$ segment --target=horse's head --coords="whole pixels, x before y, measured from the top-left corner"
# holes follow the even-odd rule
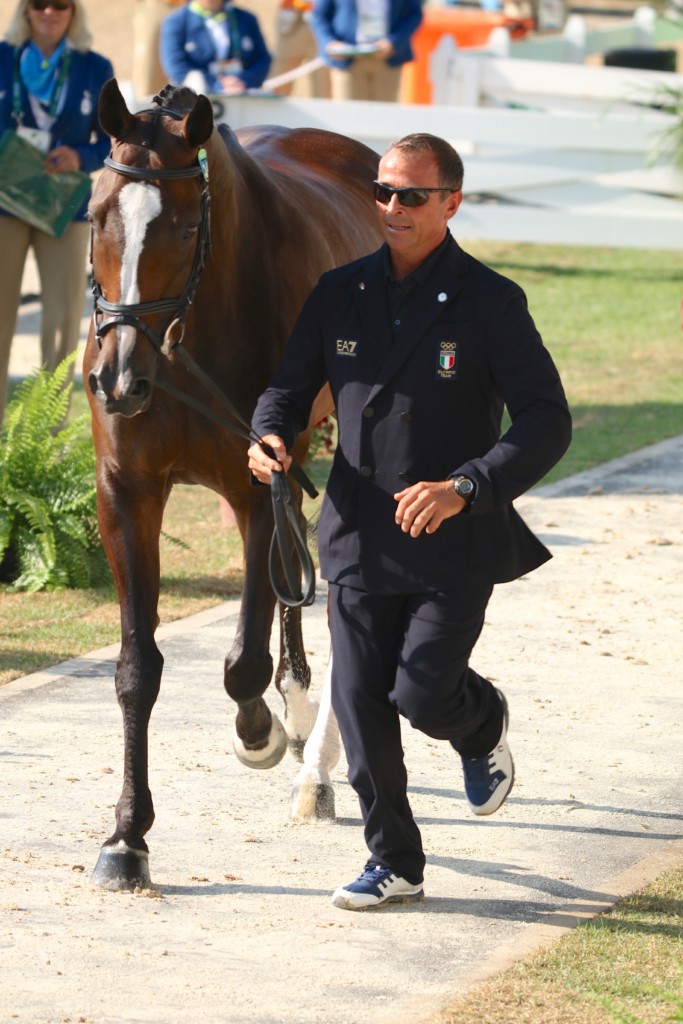
[[[182,335],[186,316],[201,274],[209,243],[209,204],[207,159],[201,149],[213,131],[213,112],[209,101],[187,89],[165,88],[149,109],[135,115],[130,112],[114,79],[104,85],[99,99],[99,116],[103,129],[111,136],[112,150],[94,190],[89,209],[92,231],[92,261],[95,310],[86,359],[88,384],[92,394],[111,413],[133,416],[148,409],[157,371],[159,355],[165,340],[178,340]]]

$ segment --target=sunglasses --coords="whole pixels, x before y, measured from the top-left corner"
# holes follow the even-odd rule
[[[73,7],[71,0],[30,0],[28,5],[33,11],[44,12],[48,7],[61,12],[69,10]]]
[[[383,205],[388,205],[391,201],[393,194],[397,195],[400,205],[407,207],[417,207],[428,203],[429,193],[449,193],[457,190],[453,188],[429,188],[409,187],[397,188],[383,184],[377,181],[373,181],[374,195],[375,200]]]

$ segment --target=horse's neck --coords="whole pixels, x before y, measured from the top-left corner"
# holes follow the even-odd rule
[[[213,249],[212,272],[221,283],[225,294],[234,289],[241,293],[244,287],[253,285],[253,277],[266,273],[264,254],[282,227],[279,223],[282,215],[279,207],[275,188],[260,166],[241,146],[230,129],[224,132],[215,131],[212,139],[213,157],[210,178],[212,185],[212,229]]]

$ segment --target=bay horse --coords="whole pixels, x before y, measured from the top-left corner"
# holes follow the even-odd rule
[[[299,751],[314,724],[315,710],[307,695],[310,678],[302,640],[300,609],[280,605],[280,657],[274,679],[285,703],[285,729],[262,699],[274,672],[269,647],[276,601],[267,570],[273,522],[270,488],[252,484],[247,468],[247,440],[214,420],[222,405],[188,369],[188,358],[246,422],[278,361],[298,312],[317,279],[325,270],[374,250],[382,241],[371,189],[379,158],[372,150],[348,138],[320,130],[261,126],[233,132],[225,125],[215,126],[211,102],[189,89],[166,86],[147,110],[131,114],[114,78],[100,92],[99,117],[113,147],[95,186],[89,210],[95,307],[82,369],[91,410],[97,469],[98,518],[102,541],[112,570],[120,605],[121,643],[114,683],[124,723],[124,771],[114,833],[104,842],[91,880],[109,890],[151,886],[146,838],[155,816],[148,781],[148,731],[150,716],[160,689],[163,658],[155,642],[160,581],[159,541],[165,504],[175,483],[204,484],[231,503],[244,545],[244,578],[238,628],[224,665],[224,687],[237,706],[233,744],[239,759],[250,767],[268,768],[280,761],[288,745]],[[292,452],[299,462],[306,456],[311,424]],[[312,414],[311,425],[331,409],[324,394]],[[215,415],[213,420],[179,399],[180,393]],[[301,491],[292,483],[293,499],[301,519]]]

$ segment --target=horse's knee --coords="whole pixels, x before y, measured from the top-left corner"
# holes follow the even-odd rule
[[[164,659],[157,647],[144,658],[123,650],[117,663],[115,675],[115,686],[118,701],[123,710],[140,705],[150,711],[159,695]]]

